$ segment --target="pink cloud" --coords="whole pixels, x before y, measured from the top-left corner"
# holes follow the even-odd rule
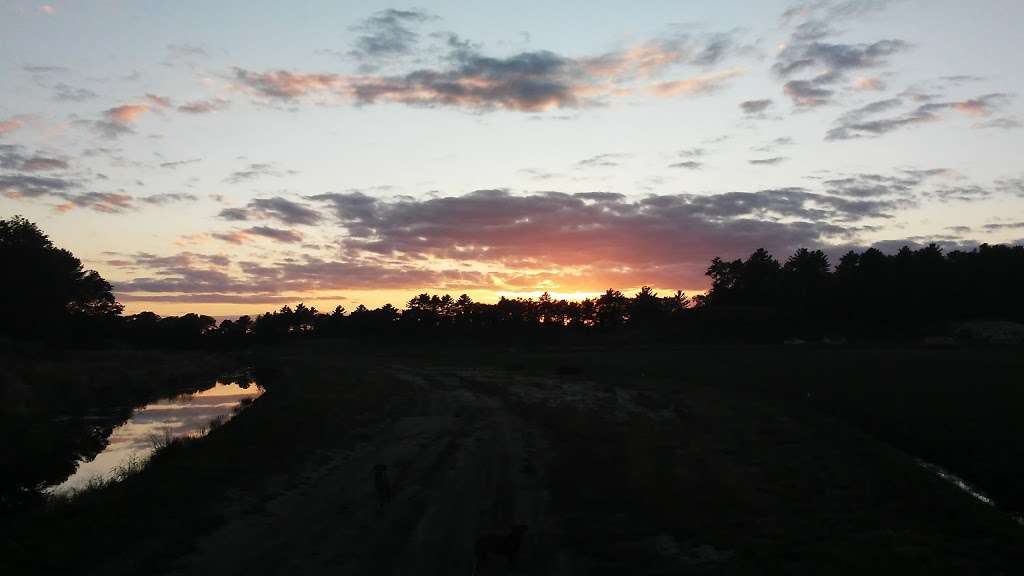
[[[872,91],[877,91],[884,90],[885,86],[884,82],[881,79],[872,77],[861,77],[853,80],[853,87],[859,90]]]

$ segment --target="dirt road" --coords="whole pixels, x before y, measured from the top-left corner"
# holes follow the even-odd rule
[[[282,478],[278,495],[239,495],[231,504],[230,521],[201,542],[199,550],[182,559],[172,572],[183,574],[448,574],[560,573],[570,569],[571,559],[555,552],[549,544],[559,525],[549,514],[545,484],[544,439],[539,430],[516,417],[498,398],[474,390],[455,375],[439,373],[428,375],[398,368],[394,374],[416,385],[416,409],[408,416],[381,423],[362,431],[359,444],[353,450],[322,455],[300,478]],[[474,543],[481,534],[506,533],[516,524],[528,525],[519,559],[514,569],[503,556],[493,556],[477,567]],[[393,501],[379,508],[373,489],[373,467],[385,463],[394,487]]]

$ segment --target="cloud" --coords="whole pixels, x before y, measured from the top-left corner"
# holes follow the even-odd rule
[[[160,96],[155,94],[147,93],[145,96],[146,101],[156,108],[169,108],[172,104],[170,99],[166,97]]]
[[[208,52],[202,46],[189,44],[168,44],[166,47],[168,53],[172,59],[205,59],[209,57]]]
[[[32,172],[62,170],[69,168],[69,163],[65,160],[37,154],[26,154],[22,146],[0,144],[0,168],[25,172]]]
[[[364,70],[369,69],[381,61],[411,54],[419,39],[419,34],[414,28],[438,17],[420,10],[408,10],[386,9],[374,13],[352,29],[361,34],[355,39],[354,47],[349,54],[363,62]]]
[[[212,233],[211,237],[233,244],[243,244],[248,239],[248,235],[244,231],[236,230],[231,232],[219,233]]]
[[[861,173],[825,180],[823,184],[827,192],[833,195],[859,199],[900,198],[907,200],[913,199],[917,190],[926,183],[936,178],[948,179],[956,175],[949,170],[940,168],[923,170],[904,170],[894,175],[886,175],[874,173]]]
[[[284,175],[283,172],[275,168],[273,164],[267,163],[251,163],[246,168],[231,173],[224,181],[233,184],[238,184],[254,180],[265,176],[280,177]]]
[[[241,208],[224,208],[219,214],[220,218],[231,221],[247,221],[250,216],[248,210]]]
[[[987,129],[985,128],[998,129],[1015,129],[1024,127],[1024,123],[1019,119],[1011,117],[1002,117],[983,121],[973,124],[971,128]]]
[[[5,120],[0,120],[0,137],[19,129],[24,126],[24,121],[16,117],[14,118],[9,118]]]
[[[694,170],[699,169],[703,167],[703,163],[698,161],[688,160],[690,161],[682,161],[674,163],[668,165],[669,168],[681,168],[685,169]]]
[[[253,236],[261,237],[284,243],[294,243],[301,242],[303,238],[302,234],[296,231],[275,228],[267,226],[254,226],[249,228],[220,233],[212,233],[211,237],[236,245],[243,244],[251,240]]]
[[[881,79],[873,77],[859,77],[853,81],[852,85],[855,89],[869,91],[881,91],[885,89],[885,84]]]
[[[557,268],[565,287],[631,286],[641,282],[666,281],[661,285],[703,286],[702,274],[708,260],[715,255],[747,253],[761,244],[782,253],[794,246],[827,243],[830,239],[849,236],[850,223],[872,218],[887,218],[903,204],[901,200],[841,198],[796,187],[709,195],[679,194],[630,199],[620,194],[595,195],[552,192],[516,195],[503,190],[480,190],[466,195],[419,200],[407,199],[379,200],[360,193],[333,193],[314,197],[332,207],[343,233],[342,254],[354,258],[394,259],[408,263],[448,259],[473,264],[477,269],[504,268],[506,276]]]
[[[772,70],[784,78],[809,69],[817,72],[816,82],[832,84],[845,77],[848,72],[878,67],[886,63],[889,56],[905,51],[910,47],[906,42],[896,39],[887,39],[868,44],[833,44],[821,42],[812,42],[788,46],[781,53]]]
[[[253,72],[238,67],[234,69],[234,80],[238,86],[253,93],[273,99],[288,100],[319,92],[329,92],[342,89],[345,83],[343,77],[335,74],[313,74],[295,73],[284,70],[278,70],[261,73]]]
[[[896,98],[874,102],[845,114],[838,119],[835,126],[826,133],[827,140],[840,140],[867,137],[875,137],[904,128],[922,124],[933,123],[942,120],[942,112],[953,111],[971,117],[986,117],[1005,107],[1010,98],[1008,94],[993,93],[966,100],[956,101],[928,101],[900,114],[878,118],[880,114],[903,107],[903,100]]]
[[[850,74],[881,68],[888,64],[890,57],[907,51],[911,45],[900,39],[890,38],[868,43],[840,43],[827,41],[839,33],[831,26],[837,22],[861,17],[886,7],[890,2],[883,0],[848,0],[840,2],[819,0],[796,4],[783,13],[783,24],[792,27],[789,39],[777,53],[772,69],[776,76],[785,80],[784,92],[796,106],[805,108],[821,106],[830,103],[836,93],[834,87],[846,81]],[[852,81],[852,86],[857,89],[879,90],[884,86],[879,78],[860,75]]]
[[[614,167],[620,165],[620,160],[627,158],[631,155],[627,154],[617,153],[605,153],[583,159],[576,163],[576,166],[581,167]]]
[[[321,221],[321,214],[301,204],[281,197],[255,199],[249,202],[246,208],[225,208],[218,215],[224,219],[234,221],[244,221],[261,218],[268,219],[273,219],[289,225],[315,225]]]
[[[739,106],[746,115],[750,116],[763,114],[767,109],[773,105],[773,101],[770,99],[759,99],[757,100],[749,100],[741,102]]]
[[[196,163],[201,162],[201,158],[192,158],[194,159],[189,159],[177,161],[170,161],[161,163],[160,166],[161,168],[174,169],[187,165]]]
[[[817,83],[812,81],[800,80],[793,80],[788,82],[784,86],[784,94],[790,97],[793,103],[798,106],[805,107],[816,107],[829,103],[835,91],[822,87]]]
[[[982,227],[987,231],[994,231],[1012,229],[1024,229],[1024,222],[1010,222],[1008,223],[992,223],[986,224]]]
[[[995,188],[1000,192],[1014,195],[1019,197],[1024,198],[1024,177],[1014,178],[999,179],[994,182]]]
[[[631,48],[592,56],[572,58],[544,50],[523,52],[503,57],[486,56],[475,46],[453,35],[448,37],[447,50],[436,67],[421,67],[399,74],[383,75],[367,74],[307,73],[278,70],[257,72],[235,67],[230,78],[237,88],[267,102],[283,102],[311,96],[319,96],[356,104],[396,103],[419,106],[448,106],[482,111],[499,109],[523,112],[538,112],[555,109],[595,106],[632,94],[651,94],[664,97],[711,92],[724,86],[727,81],[744,72],[737,68],[705,72],[695,76],[651,82],[651,78],[679,65],[697,66],[719,61],[738,50],[733,40],[725,41],[722,35],[706,37],[679,36],[649,41]]]
[[[99,94],[86,88],[76,87],[70,85],[63,82],[54,85],[54,98],[59,101],[77,102],[81,102],[97,98]]]
[[[107,110],[103,113],[107,118],[113,121],[124,124],[130,124],[134,122],[144,113],[148,111],[148,107],[143,105],[122,105]]]
[[[489,286],[490,282],[486,274],[459,270],[429,270],[401,264],[388,264],[359,260],[325,260],[308,256],[293,258],[278,262],[232,262],[224,256],[211,256],[186,252],[166,257],[159,257],[149,254],[139,254],[109,263],[136,273],[132,279],[113,282],[118,298],[128,301],[154,301],[262,303],[294,302],[311,299],[305,292],[315,290],[422,288],[426,287],[473,288]],[[338,295],[329,299],[341,299]]]
[[[78,194],[65,196],[66,202],[56,207],[58,211],[64,212],[74,208],[88,208],[100,212],[112,214],[121,213],[134,209],[132,196],[126,194],[106,192],[86,192]]]
[[[790,146],[794,144],[794,139],[790,137],[778,137],[762,145],[750,149],[756,152],[771,153],[782,147]]]
[[[77,187],[77,183],[63,178],[15,174],[11,175],[0,175],[0,193],[9,198],[33,198],[46,195],[60,195]]]
[[[780,157],[779,156],[766,158],[754,159],[749,160],[749,163],[753,165],[776,165],[782,163],[788,159],[785,157]]]
[[[299,242],[302,240],[302,235],[296,231],[279,229],[266,226],[255,226],[245,230],[244,233],[248,235],[255,235],[271,239],[276,241],[288,243]]]
[[[111,108],[104,111],[100,120],[90,123],[100,134],[108,138],[115,138],[133,131],[132,126],[140,116],[149,110],[149,106],[136,104],[127,104]]]
[[[177,110],[182,113],[191,114],[206,114],[226,109],[230,104],[229,100],[219,99],[210,99],[206,100],[197,100],[188,102],[178,106]]]
[[[686,94],[708,94],[719,90],[725,87],[727,81],[745,73],[742,69],[735,68],[700,75],[684,79],[658,83],[651,87],[651,92],[660,97],[669,97]]]
[[[192,201],[197,201],[198,197],[189,193],[159,193],[139,198],[140,201],[146,203],[156,205],[162,205],[179,202]]]

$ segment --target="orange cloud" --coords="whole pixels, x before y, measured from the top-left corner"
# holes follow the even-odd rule
[[[16,118],[11,118],[7,120],[0,121],[0,136],[16,130],[22,127],[24,124],[22,121]]]
[[[659,83],[650,87],[650,91],[655,95],[661,97],[671,97],[686,94],[703,94],[715,91],[722,88],[727,81],[744,73],[742,69],[735,68],[726,70],[704,74],[685,79]]]
[[[343,86],[343,78],[335,74],[317,74],[295,73],[284,70],[280,70],[258,73],[236,68],[235,75],[237,86],[244,90],[257,93],[276,98],[288,99],[304,96],[311,93],[331,91]]]
[[[661,42],[651,42],[622,52],[605,55],[583,61],[584,71],[593,76],[616,78],[631,76],[649,77],[668,66],[682,62],[686,59],[688,54],[677,47],[667,45]]]
[[[150,109],[144,105],[132,105],[122,105],[107,110],[103,113],[109,119],[124,125],[131,124],[140,116]]]

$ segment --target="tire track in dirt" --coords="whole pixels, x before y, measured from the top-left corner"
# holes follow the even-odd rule
[[[545,486],[544,439],[538,430],[522,421],[497,398],[469,388],[458,376],[441,371],[427,375],[398,367],[390,375],[411,382],[417,390],[414,413],[365,429],[363,442],[351,449],[327,454],[302,474],[277,480],[279,494],[239,495],[226,511],[227,523],[202,540],[196,550],[171,567],[172,574],[447,574],[473,574],[475,541],[480,534],[506,532],[515,524],[529,525],[516,571],[512,571],[503,557],[492,558],[480,567],[479,574],[552,573],[555,556],[551,542],[557,525],[549,516]],[[380,462],[388,466],[395,492],[392,502],[379,510],[373,493],[372,468]]]

